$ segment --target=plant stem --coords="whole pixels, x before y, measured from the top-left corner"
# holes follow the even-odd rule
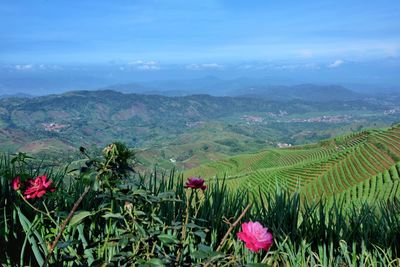
[[[247,212],[251,206],[251,204],[248,204],[246,207],[235,222],[232,224],[230,224],[230,226],[228,230],[224,236],[216,250],[218,252],[220,251],[222,247],[229,235],[236,226],[244,216]],[[212,262],[212,259],[208,261],[204,264],[204,267],[208,267]]]
[[[187,226],[189,219],[189,210],[191,203],[190,203],[192,199],[193,193],[193,189],[190,194],[190,197],[188,197],[186,193],[185,197],[186,195],[186,203],[185,220],[182,226],[182,238],[181,236],[182,242],[182,246],[177,253],[176,262],[178,264],[179,264],[181,253],[182,255],[182,251],[184,248],[184,243],[186,238],[187,230]]]
[[[42,203],[46,211],[48,216],[53,223],[58,226],[57,222],[56,222],[52,216],[51,217],[50,212],[47,207],[47,206],[44,201]]]
[[[53,252],[67,225],[72,218],[75,212],[82,201],[86,195],[90,190],[90,188],[88,185],[85,189],[85,190],[80,197],[75,203],[69,214],[66,219],[61,226],[61,227],[60,231],[51,245],[49,249],[48,254],[43,265],[45,267],[48,265],[48,262]]]
[[[187,226],[189,219],[189,207],[190,209],[189,197],[186,202],[186,211],[185,220],[182,230],[182,240],[184,241],[186,238]],[[191,195],[192,197],[192,194]]]
[[[224,236],[216,250],[217,252],[221,250],[222,247],[229,235],[236,226],[244,216],[247,212],[251,206],[251,204],[248,204],[247,206],[240,215],[236,221],[232,224],[230,226],[228,230]]]
[[[49,214],[46,214],[48,213],[42,211],[35,207],[30,203],[26,199],[22,194],[22,193],[18,191],[18,193],[26,204],[30,207],[37,212],[38,212],[46,216],[49,216]],[[51,217],[50,220],[51,218],[53,222],[53,220]]]

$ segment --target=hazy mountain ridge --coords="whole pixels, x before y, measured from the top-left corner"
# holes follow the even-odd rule
[[[307,87],[313,87],[315,91],[317,86],[326,87],[338,84],[358,93],[376,95],[398,92],[398,86],[391,84],[366,84],[335,81],[328,82],[315,81],[310,78],[305,80],[279,79],[274,76],[264,74],[255,76],[251,73],[239,71],[237,78],[222,75],[214,76],[219,73],[198,71],[194,73],[180,70],[180,75],[172,75],[171,70],[145,71],[127,71],[126,66],[52,66],[40,68],[41,66],[27,65],[31,67],[23,71],[10,66],[6,68],[0,66],[0,95],[11,94],[18,92],[34,95],[43,95],[75,90],[88,90],[107,89],[120,91],[126,93],[155,94],[174,96],[179,96],[195,94],[208,94],[216,96],[228,96],[248,94],[250,89],[258,88],[262,95],[274,88],[281,87],[288,91],[295,90],[300,84],[303,90]],[[277,92],[287,98],[288,94]],[[305,82],[310,83],[304,88]]]
[[[269,100],[284,101],[292,100],[296,99],[300,100],[317,102],[340,101],[348,101],[362,99],[366,97],[366,95],[352,91],[342,86],[335,85],[321,86],[309,84],[302,84],[304,85],[286,86],[261,86],[241,89],[233,92],[233,94],[239,96],[258,97],[262,97]]]
[[[34,96],[28,94],[22,93],[17,93],[13,94],[7,94],[1,95],[0,93],[0,99],[11,98],[33,98]]]
[[[161,81],[148,83],[144,85],[138,83],[114,85],[103,89],[114,90],[126,93],[153,94],[171,96],[186,96],[196,94],[207,94],[215,96],[240,96],[253,98],[258,97],[262,97],[267,100],[276,101],[281,101],[300,100],[317,102],[338,101],[346,101],[362,99],[372,95],[356,92],[339,85],[318,85],[314,84],[284,85],[265,85],[265,82],[249,79],[222,80],[214,77],[209,77],[201,79],[176,81]]]

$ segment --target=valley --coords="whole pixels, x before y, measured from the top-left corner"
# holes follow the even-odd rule
[[[1,151],[6,152],[24,152],[56,158],[60,161],[77,159],[79,146],[89,147],[94,150],[98,147],[117,140],[125,143],[136,150],[141,170],[151,169],[156,165],[162,169],[170,169],[187,170],[209,162],[219,160],[242,153],[256,152],[262,149],[309,144],[350,132],[369,128],[386,127],[399,121],[398,104],[384,99],[368,98],[332,102],[291,99],[287,101],[243,96],[231,97],[218,97],[206,95],[195,95],[179,97],[169,97],[157,95],[126,94],[109,90],[101,91],[78,91],[32,98],[8,98],[0,100],[0,131]],[[310,100],[314,96],[310,87]],[[315,93],[320,94],[320,87]]]

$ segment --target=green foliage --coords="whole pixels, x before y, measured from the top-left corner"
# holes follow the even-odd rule
[[[247,190],[231,192],[227,187],[225,179],[208,182],[208,189],[203,192],[184,188],[185,178],[172,172],[168,175],[155,170],[149,177],[132,172],[133,156],[124,145],[115,143],[107,147],[102,157],[91,158],[84,149],[80,150],[89,158],[81,170],[68,170],[58,173],[35,166],[31,158],[20,155],[13,158],[2,156],[0,162],[1,202],[1,225],[0,245],[3,249],[0,253],[0,261],[12,265],[42,265],[48,256],[50,264],[62,263],[66,266],[110,264],[120,266],[128,265],[149,266],[194,266],[198,265],[235,266],[239,265],[256,266],[279,266],[283,265],[298,266],[368,266],[378,261],[384,267],[399,264],[400,246],[400,203],[396,198],[389,202],[380,202],[372,206],[368,204],[344,206],[343,202],[330,202],[307,203],[297,194],[281,191],[263,193],[260,189],[256,195]],[[229,227],[249,203],[253,205],[242,221],[259,221],[270,229],[274,236],[274,244],[270,252],[250,253],[236,237],[239,226],[231,233],[219,252],[216,249]],[[10,187],[11,181],[15,176],[30,177],[45,173],[58,185],[55,193],[46,193],[43,198],[26,202]],[[83,193],[88,185],[92,188],[85,196],[79,207],[65,229],[53,253],[49,255],[48,248],[60,231],[60,226],[76,201]]]

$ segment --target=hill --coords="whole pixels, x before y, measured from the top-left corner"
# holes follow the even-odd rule
[[[190,170],[186,174],[207,177],[226,174],[229,186],[235,188],[246,188],[254,191],[260,189],[265,192],[273,190],[278,186],[293,191],[299,191],[305,197],[309,199],[318,198],[324,196],[333,196],[344,199],[375,201],[379,199],[387,199],[400,196],[400,125],[387,129],[367,130],[324,141],[317,144],[279,149],[271,149],[252,154],[246,154],[215,162]]]
[[[216,96],[235,96],[255,98],[261,97],[266,100],[273,101],[284,101],[299,100],[317,102],[346,101],[364,99],[366,95],[358,93],[339,85],[325,85],[303,84],[288,86],[280,85],[266,85],[266,81],[245,78],[229,80],[223,80],[212,76],[199,79],[187,80],[165,80],[142,83],[119,84],[106,87],[103,90],[113,90],[125,93],[131,93],[151,95],[178,96],[187,96],[195,94],[206,94]]]
[[[399,121],[400,108],[397,103],[373,99],[369,99],[353,101],[309,102],[301,100],[281,101],[271,101],[260,98],[238,97],[217,97],[206,95],[194,95],[178,97],[169,97],[157,95],[126,94],[110,90],[100,91],[78,91],[61,94],[30,98],[14,98],[0,99],[0,150],[10,152],[20,151],[38,154],[51,154],[57,158],[73,157],[79,146],[102,146],[115,140],[124,142],[131,147],[137,148],[138,157],[143,164],[150,167],[156,164],[163,168],[189,169],[204,163],[240,153],[254,152],[267,147],[271,148],[283,144],[297,145],[314,142],[352,131],[359,130],[369,127],[385,127]]]

